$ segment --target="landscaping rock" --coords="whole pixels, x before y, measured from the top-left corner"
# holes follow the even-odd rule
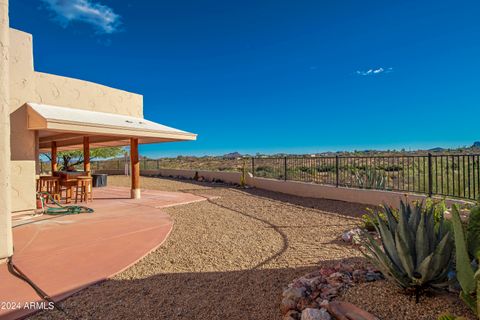
[[[331,320],[332,318],[331,316],[325,308],[321,308],[320,311],[320,319],[323,320]]]
[[[306,288],[304,287],[292,287],[283,292],[283,296],[284,298],[292,300],[296,302],[301,298],[305,296],[306,296]]]
[[[292,310],[290,310],[284,315],[283,320],[300,320],[301,314],[299,312]]]
[[[367,273],[365,270],[355,270],[352,274],[353,281],[356,282],[363,282],[365,281],[365,277]]]
[[[368,282],[376,281],[384,279],[383,275],[380,272],[370,271],[365,274],[365,281]]]
[[[360,228],[354,228],[354,229],[344,232],[341,237],[343,241],[348,243],[355,244],[359,244],[361,241],[361,237],[360,237],[362,232]]]
[[[350,319],[359,320],[381,320],[370,313],[363,310],[352,304],[347,302],[338,301],[334,301],[324,305],[325,307],[330,314],[337,320],[352,320]]]
[[[326,309],[318,309],[308,308],[304,310],[303,310],[301,314],[301,320],[331,320],[331,316],[330,315],[327,311]]]
[[[327,306],[329,302],[333,300],[354,283],[368,282],[383,279],[382,274],[377,270],[372,268],[366,269],[357,269],[352,265],[345,263],[339,263],[333,268],[324,268],[308,274],[293,281],[283,293],[280,309],[285,319],[290,320],[292,311],[302,313],[301,318],[314,319],[319,313],[321,308]],[[330,319],[328,313],[324,310],[320,319]]]
[[[283,298],[281,302],[281,307],[280,307],[282,314],[286,314],[288,312],[297,308],[297,302],[289,298]]]

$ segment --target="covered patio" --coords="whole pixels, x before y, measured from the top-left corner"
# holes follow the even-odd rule
[[[144,190],[142,200],[130,198],[128,194],[129,189],[124,187],[107,187],[98,189],[94,195],[94,200],[90,205],[96,212],[76,215],[60,216],[16,217],[13,222],[13,235],[15,246],[14,263],[35,283],[57,301],[71,295],[92,284],[106,279],[120,272],[133,264],[163,243],[171,231],[173,223],[169,216],[160,209],[162,208],[201,201],[205,198],[186,193],[151,190]],[[21,308],[0,309],[0,319],[15,319],[36,311],[35,308],[23,308],[25,302],[42,302],[31,287],[8,272],[6,264],[0,264],[0,301],[19,303]]]
[[[57,160],[57,152],[64,150],[83,150],[84,158],[83,175],[89,176],[91,172],[90,161],[90,148],[120,146],[129,146],[130,152],[130,158],[131,188],[130,195],[132,199],[140,199],[140,169],[138,148],[139,144],[157,143],[195,140],[197,135],[163,125],[141,118],[131,116],[70,108],[34,103],[27,103],[27,109],[28,129],[35,131],[38,138],[38,146],[37,155],[41,152],[49,152],[51,156],[51,171],[53,176],[58,172]]]

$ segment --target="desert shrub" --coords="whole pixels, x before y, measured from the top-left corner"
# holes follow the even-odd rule
[[[336,169],[335,165],[320,165],[316,167],[317,172],[335,172],[336,170]]]
[[[404,168],[400,165],[396,164],[384,164],[386,165],[382,165],[378,166],[378,169],[385,170],[383,171],[390,172],[396,172],[404,170],[402,169]]]
[[[354,174],[355,186],[360,188],[371,189],[377,189],[381,190],[385,189],[386,185],[387,177],[381,172],[377,170],[369,169],[367,170],[357,170]]]

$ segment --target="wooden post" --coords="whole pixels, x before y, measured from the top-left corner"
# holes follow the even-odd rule
[[[138,138],[130,138],[130,145],[131,179],[131,199],[140,199],[141,196],[140,191],[140,167],[138,151]]]
[[[84,166],[84,172],[89,175],[91,174],[90,159],[90,152],[89,137],[85,136],[83,139],[83,148]]]
[[[57,145],[56,141],[52,141],[51,144],[51,168],[52,174],[58,170],[57,161]]]

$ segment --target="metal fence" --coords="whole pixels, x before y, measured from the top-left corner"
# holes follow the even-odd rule
[[[362,156],[299,157],[265,157],[224,159],[211,157],[205,158],[157,159],[159,160],[141,159],[140,164],[140,170],[173,169],[180,169],[222,171],[239,171],[246,170],[256,177],[260,177],[294,181],[309,182],[340,187],[345,187],[408,192],[453,197],[479,201],[480,195],[480,154],[438,155],[423,155]],[[128,165],[128,160],[119,159],[100,161],[92,161],[91,166],[92,171],[107,170],[125,170]],[[41,164],[42,172],[48,172],[51,164],[45,162]]]
[[[251,163],[251,170],[254,176],[261,177],[296,181],[311,182],[328,185],[347,187],[420,193],[430,195],[436,195],[478,200],[480,196],[480,155],[429,155],[373,156],[369,157],[365,156],[301,157],[267,158],[252,158]]]

